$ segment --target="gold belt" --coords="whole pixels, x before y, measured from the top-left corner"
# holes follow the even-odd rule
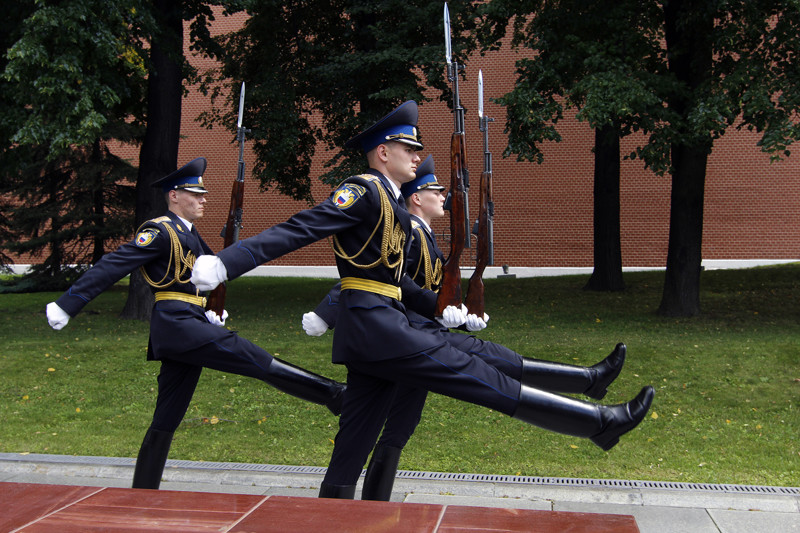
[[[185,302],[205,308],[207,299],[201,296],[196,296],[179,292],[163,291],[155,292],[155,301],[176,300]]]
[[[401,288],[400,287],[371,280],[352,277],[346,277],[341,279],[341,289],[352,289],[375,293],[390,297],[400,301],[402,296]]]

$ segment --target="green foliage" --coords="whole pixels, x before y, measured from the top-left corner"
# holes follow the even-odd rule
[[[349,175],[363,170],[363,155],[339,151],[345,141],[407,98],[422,101],[426,84],[443,92],[443,98],[449,99],[444,63],[443,4],[420,1],[396,1],[335,0],[331,2],[289,3],[270,0],[255,0],[248,5],[251,17],[239,32],[221,37],[220,42],[225,51],[222,75],[233,80],[234,88],[226,106],[204,115],[206,125],[222,123],[231,127],[235,122],[236,99],[241,81],[245,81],[247,89],[246,116],[247,126],[252,129],[254,151],[258,157],[253,172],[264,188],[275,187],[283,194],[311,201],[310,166],[318,141],[331,151],[322,180],[333,185]],[[469,37],[468,31],[474,26],[470,1],[449,2],[454,35],[453,48],[456,55],[462,54]],[[216,99],[221,93],[221,87],[213,87],[219,77],[217,72],[209,72],[204,87]]]
[[[628,401],[646,383],[658,389],[650,416],[611,451],[603,452],[585,440],[546,432],[486,409],[431,393],[420,424],[404,452],[399,468],[412,470],[792,486],[800,486],[800,450],[796,436],[800,423],[800,386],[797,321],[800,316],[800,264],[738,271],[708,271],[703,274],[704,317],[668,319],[655,314],[663,272],[626,273],[626,292],[600,293],[582,291],[587,276],[486,280],[486,302],[491,321],[480,337],[513,347],[525,356],[583,365],[595,364],[621,340],[628,345],[628,361],[603,403]],[[158,363],[145,361],[148,328],[139,321],[121,321],[116,317],[126,297],[124,284],[102,294],[60,332],[49,329],[41,311],[58,294],[0,295],[0,335],[5,349],[0,354],[0,417],[3,421],[1,451],[135,457],[153,411]],[[171,450],[172,459],[326,466],[338,422],[325,408],[304,402],[251,379],[206,370]],[[330,364],[331,333],[319,338],[307,337],[300,326],[301,315],[314,307],[331,286],[333,280],[241,278],[228,285],[229,327],[285,360],[342,381],[345,368]]]
[[[578,109],[578,118],[595,127],[613,123],[623,136],[638,130],[648,134],[646,142],[628,156],[643,159],[648,166],[658,173],[669,172],[671,144],[706,145],[732,125],[761,132],[760,148],[778,158],[789,155],[788,148],[800,134],[798,79],[800,74],[795,56],[800,44],[800,8],[796,1],[748,0],[709,2],[702,10],[680,1],[666,6],[659,2],[619,1],[584,2],[572,0],[553,2],[509,0],[493,0],[482,7],[482,24],[478,33],[485,48],[496,47],[510,25],[513,46],[523,47],[535,53],[534,57],[518,61],[518,84],[499,101],[507,107],[508,153],[516,153],[523,159],[542,161],[537,143],[558,139],[551,128],[562,116],[564,106]],[[694,59],[692,79],[678,73],[674,58],[694,52],[693,48],[702,49],[705,57]],[[668,10],[687,39],[683,42],[667,39],[670,56],[663,44],[666,35],[665,20]]]
[[[138,1],[106,2],[99,0],[74,0],[55,3],[40,2],[32,13],[22,23],[22,35],[7,51],[8,60],[3,77],[10,85],[18,102],[27,112],[10,140],[14,143],[48,147],[47,158],[53,159],[70,151],[74,145],[90,145],[107,131],[109,122],[121,122],[132,114],[131,105],[141,102],[145,75],[143,46],[130,29],[139,25],[137,14],[141,12]],[[124,139],[122,124],[114,124],[115,134]]]

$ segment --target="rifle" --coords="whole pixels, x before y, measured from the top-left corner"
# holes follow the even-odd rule
[[[454,132],[451,137],[451,182],[445,206],[450,212],[451,231],[450,250],[448,257],[443,266],[443,278],[436,305],[436,316],[441,316],[444,309],[449,305],[460,306],[462,302],[461,291],[461,277],[459,263],[463,249],[470,246],[470,229],[468,207],[469,176],[466,161],[464,126],[464,110],[460,102],[458,86],[458,72],[463,69],[451,55],[450,18],[447,3],[444,4],[444,24],[447,72],[448,79],[453,85]]]
[[[469,312],[477,315],[482,318],[484,314],[484,287],[482,276],[486,266],[494,263],[493,246],[493,226],[494,206],[492,198],[492,156],[488,144],[488,123],[495,119],[484,116],[483,108],[483,80],[482,71],[479,71],[478,80],[478,100],[479,130],[483,133],[484,147],[484,169],[481,176],[479,195],[479,215],[473,230],[477,237],[477,249],[475,270],[469,281],[465,304]]]
[[[242,126],[244,100],[245,94],[245,83],[242,82],[239,100],[239,107],[237,127],[237,137],[239,145],[239,155],[237,175],[232,188],[229,212],[221,233],[223,240],[223,247],[227,247],[239,240],[239,233],[242,225],[245,163],[243,157],[245,134],[251,131]],[[221,317],[223,313],[226,295],[226,285],[222,282],[210,294],[208,298],[207,307]]]

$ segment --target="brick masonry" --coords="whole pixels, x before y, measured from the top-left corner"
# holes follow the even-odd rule
[[[504,108],[486,101],[486,114],[496,120],[490,126],[490,144],[494,166],[495,234],[495,264],[522,267],[585,267],[593,265],[592,193],[593,183],[593,133],[587,125],[568,117],[559,127],[563,142],[544,145],[545,162],[540,165],[501,157],[506,144]],[[800,229],[793,218],[800,198],[800,161],[797,156],[773,164],[756,146],[758,135],[731,129],[716,143],[708,164],[703,239],[703,259],[790,259],[800,256]],[[630,267],[663,267],[666,261],[671,177],[653,175],[638,161],[623,161],[621,175],[621,223],[623,266]],[[236,174],[238,152],[233,135],[218,127],[206,131],[195,120],[199,113],[210,106],[210,102],[193,89],[184,101],[179,164],[201,155],[210,161],[204,181],[211,191],[205,217],[197,225],[215,250],[221,246],[219,233],[227,213],[231,183]],[[477,69],[483,69],[486,98],[497,97],[512,89],[515,75],[514,61],[520,56],[506,48],[482,57],[476,56],[467,61],[467,78],[460,85],[466,116],[467,159],[471,172],[470,217],[475,218],[478,198],[478,183],[483,163],[483,144],[477,121]],[[454,122],[448,107],[431,92],[431,101],[421,103],[419,127],[426,147],[422,156],[433,153],[440,182],[449,183],[449,144]],[[273,191],[261,192],[254,179],[247,177],[246,186],[243,239],[284,220],[307,205],[285,198]],[[329,242],[321,242],[277,260],[272,265],[333,265]],[[227,31],[243,23],[242,16],[217,19],[216,31]],[[332,189],[318,182],[313,189],[315,201],[322,201]],[[327,158],[319,151],[312,169],[312,181],[322,173],[322,162]],[[448,232],[446,219],[434,225],[439,234]],[[633,150],[633,141],[624,139],[621,153]],[[247,170],[253,169],[252,152],[246,151]],[[195,57],[191,60],[201,69],[209,64]],[[139,153],[132,151],[129,156],[136,162]],[[470,263],[468,251],[462,260]]]

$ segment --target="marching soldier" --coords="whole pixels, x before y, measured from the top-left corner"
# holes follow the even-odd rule
[[[203,216],[207,193],[202,178],[207,162],[201,156],[153,184],[164,191],[168,206],[166,215],[145,222],[139,229],[134,239],[101,259],[56,301],[48,304],[46,310],[48,323],[58,331],[90,301],[130,272],[139,267],[155,295],[155,303],[152,311],[147,359],[161,361],[155,411],[139,452],[133,478],[133,488],[158,489],[174,432],[186,413],[203,367],[259,379],[283,391],[303,399],[326,406],[335,414],[339,414],[344,385],[281,361],[261,348],[223,327],[228,312],[220,316],[205,308],[206,300],[189,279],[197,256],[213,253],[197,232],[193,222]]]
[[[197,258],[191,280],[198,288],[209,290],[228,279],[233,279],[261,264],[331,235],[342,284],[333,343],[333,362],[346,365],[348,373],[339,428],[329,466],[320,490],[320,497],[353,498],[358,477],[378,437],[398,387],[427,390],[487,407],[544,429],[587,438],[605,450],[614,446],[622,435],[641,423],[653,400],[654,388],[646,386],[630,403],[603,406],[566,397],[523,384],[480,359],[453,347],[437,335],[411,327],[408,308],[433,320],[437,293],[417,286],[405,272],[405,259],[411,231],[411,217],[399,199],[401,185],[414,179],[420,159],[416,151],[422,148],[417,136],[417,103],[409,100],[345,144],[345,148],[356,148],[365,152],[370,168],[366,173],[346,179],[327,200],[214,255]],[[456,327],[466,322],[465,310],[449,305],[439,319],[444,327]]]
[[[606,395],[608,385],[619,375],[625,359],[626,347],[619,343],[607,358],[591,367],[577,366],[523,357],[509,348],[469,335],[453,332],[437,323],[409,310],[408,314],[412,327],[442,336],[451,346],[484,360],[504,373],[524,384],[555,392],[584,394],[595,399],[601,399]],[[438,246],[431,225],[432,220],[445,216],[443,188],[436,178],[433,158],[430,154],[417,169],[415,179],[400,188],[411,218],[412,230],[407,259],[408,273],[418,286],[438,292],[441,286],[444,255]],[[427,390],[398,387],[380,437],[367,467],[361,499],[389,501],[401,453],[419,423],[427,394]],[[335,326],[340,288],[338,283],[313,311],[303,315],[303,326],[307,334],[317,337]],[[465,329],[474,331],[484,328],[486,323],[469,314],[470,319]]]

